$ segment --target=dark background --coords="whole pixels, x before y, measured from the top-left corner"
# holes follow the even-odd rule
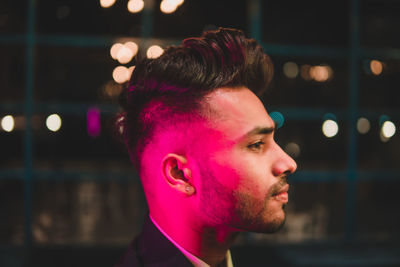
[[[225,27],[239,28],[261,43],[274,62],[275,76],[269,91],[262,97],[268,111],[280,111],[286,121],[278,131],[277,142],[295,158],[300,168],[290,179],[292,185],[286,226],[279,233],[272,235],[243,234],[233,249],[234,262],[238,266],[400,266],[400,221],[398,189],[400,185],[400,139],[398,131],[390,139],[382,141],[380,134],[383,114],[398,127],[400,120],[399,76],[400,70],[400,1],[393,0],[265,1],[258,0],[236,1],[186,0],[173,14],[162,14],[159,1],[145,1],[145,10],[134,14],[127,11],[127,0],[118,0],[109,8],[102,8],[98,0],[27,0],[23,1],[1,0],[0,5],[0,119],[7,115],[14,115],[16,125],[13,131],[7,132],[0,128],[0,266],[112,266],[141,227],[146,206],[139,180],[120,141],[113,135],[112,120],[118,109],[116,93],[124,86],[113,81],[112,72],[120,64],[110,56],[110,48],[116,42],[135,41],[139,46],[139,54],[144,55],[150,45],[157,44],[163,47],[179,43],[183,38],[200,35],[203,30]],[[319,82],[299,75],[290,79],[282,70],[286,62],[295,62],[300,69],[304,66],[329,66],[334,73],[327,81]],[[101,134],[95,138],[87,134],[87,110],[96,106],[101,112]],[[339,128],[338,134],[331,139],[322,135],[321,126],[328,113],[334,114]],[[50,132],[45,125],[47,115],[58,113],[62,119],[61,130]],[[355,127],[359,117],[366,117],[372,126],[367,134],[360,134]],[[383,72],[375,76],[370,69],[370,60],[380,60]],[[288,143],[296,143],[301,152],[296,156],[288,147]],[[134,66],[134,60],[123,66]]]

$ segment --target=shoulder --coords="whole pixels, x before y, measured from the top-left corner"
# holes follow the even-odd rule
[[[143,264],[141,264],[140,259],[137,252],[137,238],[134,240],[133,240],[129,247],[127,252],[121,257],[118,263],[113,266],[115,267],[136,267],[143,266]]]
[[[162,234],[151,221],[151,220],[147,218],[142,231],[131,243],[127,252],[114,267],[135,267],[139,266],[152,267],[174,267],[178,266],[183,267],[193,267],[189,260],[183,255],[181,251]]]

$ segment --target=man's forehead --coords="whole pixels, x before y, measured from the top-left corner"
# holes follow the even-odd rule
[[[240,88],[221,88],[213,92],[207,96],[207,103],[211,111],[210,118],[212,123],[216,129],[225,132],[231,132],[236,135],[247,132],[256,127],[269,128],[274,128],[274,121],[271,119],[262,103],[258,97],[246,87],[242,87]]]

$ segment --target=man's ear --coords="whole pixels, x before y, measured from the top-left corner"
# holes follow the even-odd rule
[[[192,177],[191,170],[187,166],[187,159],[183,156],[172,153],[168,153],[163,159],[162,164],[162,170],[163,176],[165,180],[168,184],[170,186],[174,189],[188,196],[193,195],[196,191],[192,183]]]

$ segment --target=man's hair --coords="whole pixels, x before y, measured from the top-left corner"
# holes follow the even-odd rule
[[[219,88],[226,87],[246,87],[258,94],[262,93],[271,81],[273,74],[273,64],[262,48],[254,39],[247,39],[242,31],[234,29],[220,28],[218,30],[204,32],[201,37],[185,39],[181,45],[168,47],[160,57],[153,59],[144,58],[137,63],[127,86],[120,95],[120,100],[122,111],[118,116],[116,122],[116,127],[122,135],[130,155],[130,157],[136,168],[140,168],[140,157],[145,147],[153,137],[156,129],[162,129],[167,125],[174,125],[179,121],[188,121],[201,115],[204,108],[204,97]]]

